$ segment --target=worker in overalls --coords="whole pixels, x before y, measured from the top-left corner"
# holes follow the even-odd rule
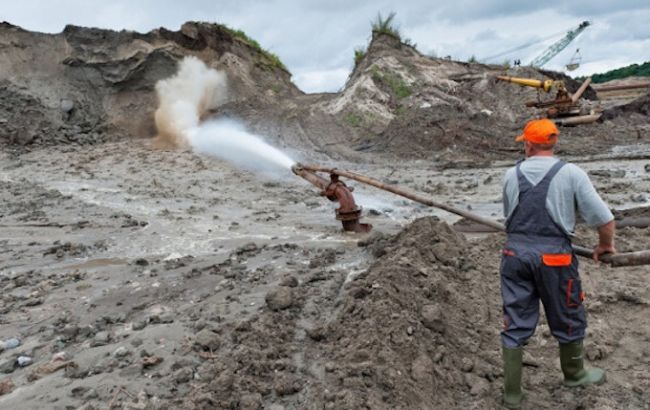
[[[602,369],[584,367],[583,341],[587,324],[583,305],[584,297],[578,272],[578,260],[572,251],[571,240],[574,230],[577,210],[588,225],[597,229],[599,234],[599,243],[594,250],[594,259],[605,253],[615,253],[613,238],[615,227],[613,215],[595,190],[586,173],[578,167],[555,158],[553,152],[559,133],[554,123],[547,119],[531,120],[516,141],[523,141],[527,158],[506,172],[504,179],[503,198],[507,237],[500,268],[504,318],[502,337],[504,368],[504,404],[510,408],[518,408],[523,398],[521,385],[522,365],[522,347],[534,333],[539,317],[539,300],[541,299],[551,332],[559,343],[561,365],[565,386],[578,386],[603,383],[606,375]]]

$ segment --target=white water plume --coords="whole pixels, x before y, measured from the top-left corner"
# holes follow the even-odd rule
[[[188,145],[198,152],[218,157],[240,167],[257,171],[273,171],[279,168],[289,169],[295,162],[285,154],[265,142],[259,137],[247,131],[244,126],[232,119],[219,119],[200,122],[210,109],[216,108],[227,100],[227,82],[225,73],[209,68],[200,59],[193,57],[185,57],[179,66],[176,76],[157,82],[156,89],[159,100],[159,106],[155,114],[155,120],[158,132],[158,139],[176,145]]]
[[[284,153],[266,143],[259,137],[246,131],[240,123],[230,119],[220,119],[205,122],[198,127],[192,129],[187,132],[189,143],[198,152],[216,156],[230,162],[239,167],[257,171],[272,171],[278,168],[290,169],[295,162]]]

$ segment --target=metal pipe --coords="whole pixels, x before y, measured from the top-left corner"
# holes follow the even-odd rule
[[[588,77],[581,85],[578,89],[571,97],[572,102],[575,103],[578,101],[586,90],[590,83],[591,83],[592,79],[591,77]]]
[[[586,124],[596,122],[600,118],[602,114],[592,114],[572,117],[557,119],[554,120],[557,125],[568,126]]]
[[[404,197],[423,204],[441,209],[479,223],[505,232],[505,226],[497,221],[463,210],[441,203],[395,185],[387,184],[369,177],[348,171],[341,170],[314,165],[299,165],[303,169],[314,172],[323,172],[337,175],[355,180]],[[622,266],[630,266],[650,264],[650,250],[635,252],[600,255],[599,261],[610,264],[615,267]],[[592,259],[593,251],[587,248],[575,245],[572,245],[574,251],[577,255]]]
[[[614,91],[618,90],[639,89],[646,88],[650,88],[650,82],[645,83],[633,84],[624,85],[604,86],[600,86],[597,84],[591,86],[597,92]]]
[[[352,189],[347,187],[343,182],[338,180],[338,175],[330,174],[330,181],[309,170],[303,168],[301,164],[296,164],[291,168],[294,173],[321,189],[321,195],[339,203],[339,207],[335,211],[337,220],[340,220],[345,231],[362,232],[370,232],[372,225],[359,222],[361,215],[361,208],[357,206],[352,193]]]

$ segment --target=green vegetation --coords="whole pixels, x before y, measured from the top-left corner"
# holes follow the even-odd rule
[[[367,52],[366,49],[360,46],[354,49],[354,60],[355,66],[359,64],[360,62],[365,56]]]
[[[640,64],[633,64],[623,67],[605,72],[605,73],[596,74],[592,75],[592,83],[601,83],[617,79],[620,79],[633,76],[650,77],[650,61]],[[577,77],[576,80],[580,81],[584,81],[585,77]]]
[[[352,113],[347,113],[344,118],[343,118],[345,122],[352,126],[356,127],[360,126],[363,120],[363,118],[359,115]]]
[[[386,34],[394,37],[401,40],[401,36],[398,28],[392,24],[396,14],[395,12],[390,12],[386,18],[383,18],[379,11],[376,18],[374,21],[371,21],[372,32],[380,34]]]
[[[403,44],[410,47],[415,48],[417,47],[417,44],[413,42],[410,38],[402,38],[401,34],[398,27],[394,24],[395,12],[390,12],[385,19],[379,11],[374,21],[371,21],[371,26],[373,34],[385,34],[393,37],[400,41]]]
[[[478,61],[475,55],[472,55],[468,60],[469,63],[477,63]]]
[[[379,83],[387,86],[391,91],[394,96],[398,99],[402,99],[410,96],[412,92],[410,86],[399,76],[395,74],[389,73],[382,73],[376,65],[373,65],[371,69],[372,75],[373,80]]]
[[[511,67],[510,62],[509,58],[508,60],[507,58],[502,64],[503,68],[505,69],[509,69]]]
[[[243,41],[256,50],[264,57],[268,60],[268,65],[275,68],[278,68],[287,72],[289,72],[288,70],[277,55],[261,47],[261,45],[255,40],[249,37],[244,31],[237,29],[233,29],[225,25],[221,25],[226,31],[234,37],[239,39]]]

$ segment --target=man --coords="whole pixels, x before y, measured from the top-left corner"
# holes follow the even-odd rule
[[[613,238],[615,227],[613,215],[597,193],[585,172],[575,165],[564,163],[553,156],[553,151],[558,139],[559,131],[553,122],[547,119],[531,120],[516,141],[523,141],[527,158],[506,172],[504,179],[503,197],[507,236],[501,263],[501,289],[503,301],[504,323],[502,334],[504,369],[504,404],[510,408],[518,408],[523,398],[521,386],[522,360],[522,347],[534,333],[539,317],[539,302],[541,298],[551,332],[559,342],[561,366],[566,386],[578,386],[603,383],[605,379],[604,371],[596,368],[584,369],[583,341],[586,325],[585,311],[582,303],[584,298],[578,273],[578,261],[572,251],[571,238],[575,229],[576,209],[589,226],[597,228],[600,242],[592,254],[596,261],[603,253],[615,253]]]

